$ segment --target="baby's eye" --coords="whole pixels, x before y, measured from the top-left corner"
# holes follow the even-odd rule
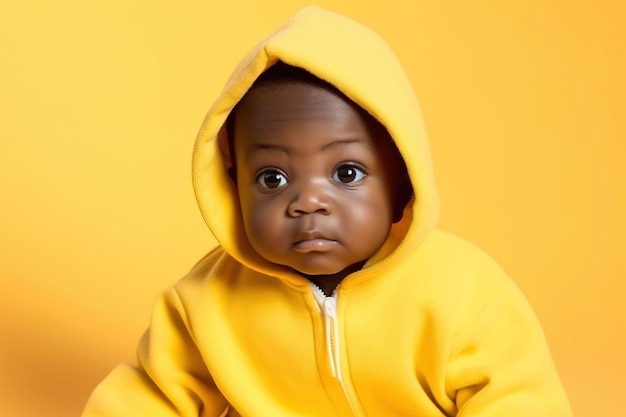
[[[281,187],[287,184],[287,179],[284,173],[278,170],[273,169],[269,169],[261,172],[257,177],[257,183],[261,186],[268,189],[276,189]]]
[[[339,166],[333,175],[333,180],[337,181],[343,184],[352,185],[356,184],[363,180],[366,175],[361,168],[351,164],[346,164]]]

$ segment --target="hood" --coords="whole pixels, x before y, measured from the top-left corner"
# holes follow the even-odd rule
[[[367,27],[338,14],[311,6],[301,10],[274,33],[255,46],[239,64],[206,117],[198,135],[193,154],[193,186],[202,216],[222,248],[242,263],[261,272],[301,280],[295,273],[266,261],[257,254],[246,238],[235,186],[227,173],[226,162],[220,150],[220,143],[227,143],[226,119],[231,111],[261,73],[278,61],[308,70],[319,78],[328,81],[381,122],[387,129],[404,159],[414,191],[414,197],[405,209],[402,219],[394,225],[386,243],[357,275],[362,276],[375,272],[414,252],[435,226],[439,212],[438,199],[425,129],[420,110],[411,85],[400,63],[385,41]]]

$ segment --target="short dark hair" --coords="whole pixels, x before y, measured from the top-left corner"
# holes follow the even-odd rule
[[[251,87],[250,90],[263,86],[281,85],[287,83],[302,83],[325,88],[345,96],[337,87],[302,68],[290,65],[280,61],[279,61],[267,69],[257,78]]]

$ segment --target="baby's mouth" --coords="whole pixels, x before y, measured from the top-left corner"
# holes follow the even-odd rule
[[[316,252],[327,252],[333,249],[338,243],[336,240],[329,238],[318,232],[307,232],[298,235],[291,246],[295,251],[303,253]]]

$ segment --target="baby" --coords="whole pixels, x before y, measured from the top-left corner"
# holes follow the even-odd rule
[[[540,325],[519,290],[493,260],[469,243],[436,229],[438,202],[425,131],[410,83],[394,55],[378,36],[358,23],[319,8],[307,7],[253,49],[241,63],[205,119],[197,140],[193,162],[194,187],[200,209],[219,245],[156,302],[150,327],[139,344],[137,366],[120,365],[95,390],[82,416],[364,416],[571,417],[570,408],[551,359]]]

